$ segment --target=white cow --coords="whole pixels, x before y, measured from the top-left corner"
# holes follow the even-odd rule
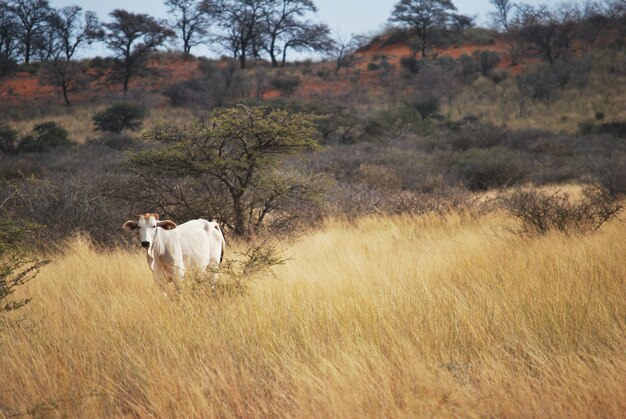
[[[130,220],[124,223],[123,228],[128,231],[139,230],[139,238],[142,247],[147,249],[147,259],[155,280],[162,290],[166,291],[168,283],[173,282],[177,286],[187,271],[204,272],[207,268],[216,269],[221,262],[224,253],[225,245],[224,237],[217,222],[202,219],[192,220],[177,226],[172,220],[159,221],[159,214],[147,213],[139,216],[139,221]],[[215,272],[211,275],[211,287],[214,289],[217,276]]]

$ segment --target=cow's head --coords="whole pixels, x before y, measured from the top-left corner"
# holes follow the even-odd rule
[[[124,223],[123,228],[128,231],[139,230],[139,238],[142,247],[149,248],[154,241],[154,239],[158,231],[158,227],[168,230],[176,228],[176,224],[170,220],[159,221],[159,217],[158,214],[152,213],[140,214],[138,221],[129,220]]]

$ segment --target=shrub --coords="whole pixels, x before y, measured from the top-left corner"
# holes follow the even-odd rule
[[[473,52],[472,57],[478,62],[480,66],[480,71],[483,76],[487,76],[492,70],[496,68],[499,63],[501,58],[499,53],[492,51],[477,51],[479,50]]]
[[[611,123],[605,123],[601,124],[596,127],[596,132],[600,134],[609,134],[618,137],[622,138],[626,138],[626,122],[613,122]]]
[[[285,76],[281,77],[276,77],[271,80],[270,84],[274,89],[278,90],[281,94],[285,96],[289,96],[293,94],[298,88],[300,84],[300,79],[296,77]]]
[[[95,144],[103,145],[112,149],[117,150],[122,150],[127,149],[133,146],[134,142],[132,137],[128,135],[120,133],[113,133],[109,134],[106,134],[98,138],[91,140],[90,143]]]
[[[436,124],[431,120],[424,120],[416,108],[410,105],[399,106],[381,110],[374,114],[367,122],[364,128],[364,135],[374,138],[384,136],[391,136],[403,132],[410,132],[424,134],[429,134],[434,132],[437,128]],[[426,112],[424,108],[422,111]]]
[[[522,232],[532,234],[545,234],[552,230],[556,230],[567,233],[583,233],[596,230],[606,222],[615,217],[622,207],[618,199],[606,189],[600,186],[594,185],[584,189],[582,198],[578,200],[572,199],[568,194],[559,191],[551,193],[534,190],[519,190],[502,199],[502,207],[511,215],[522,222]]]
[[[458,58],[456,67],[457,75],[466,83],[470,83],[474,81],[477,77],[480,72],[481,68],[479,63],[470,56],[466,54],[464,54]]]
[[[52,148],[72,145],[72,143],[68,137],[68,132],[62,127],[55,122],[51,121],[36,125],[33,129],[32,133],[23,138],[20,143],[18,149],[23,152],[39,152],[48,150]]]
[[[0,122],[0,152],[9,153],[13,153],[17,150],[18,132],[12,128],[4,122]]]
[[[501,70],[497,71],[493,71],[491,74],[491,79],[495,84],[499,84],[507,79],[509,75],[507,71],[505,70]]]
[[[428,97],[424,98],[420,98],[415,100],[411,103],[412,108],[414,108],[418,112],[422,119],[425,119],[438,113],[440,109],[440,103],[438,98],[434,97]]]
[[[500,187],[510,185],[521,179],[524,173],[523,169],[523,165],[517,153],[511,151],[500,147],[485,149],[470,149],[453,157],[450,166],[451,172],[471,190],[483,190],[494,187]]]
[[[418,74],[420,69],[420,61],[414,56],[411,56],[407,57],[402,57],[400,60],[400,64],[403,69],[409,74]]]
[[[41,267],[49,262],[35,259],[28,256],[23,245],[30,231],[31,227],[18,224],[2,216],[0,219],[0,313],[18,309],[26,304],[31,300],[27,299],[14,300],[10,298],[16,289],[35,277]]]
[[[105,110],[97,113],[93,117],[94,125],[96,131],[119,133],[126,129],[134,131],[140,129],[142,125],[143,116],[144,112],[142,107],[136,104],[125,102],[121,102],[111,106]]]
[[[626,196],[626,156],[622,153],[615,153],[609,157],[592,159],[588,164],[589,171],[597,183],[598,183],[610,193],[616,196]]]
[[[578,124],[578,133],[582,135],[590,135],[594,133],[596,129],[596,126],[594,121],[585,121]]]
[[[502,145],[508,134],[506,130],[482,125],[474,125],[452,134],[451,133],[450,142],[453,149],[463,151],[472,148],[489,148]]]
[[[225,65],[220,65],[200,58],[199,63],[200,77],[172,84],[166,87],[163,92],[173,106],[197,107],[207,109],[222,107],[248,95],[250,88],[251,81],[245,72],[240,70],[237,63],[231,59],[225,59]],[[258,71],[256,75],[260,76],[264,72]]]
[[[534,100],[543,100],[549,103],[552,99],[559,86],[559,80],[558,80],[554,69],[548,65],[541,65],[532,72],[529,72],[522,74],[516,76],[516,83],[519,91],[522,96],[530,97]]]
[[[14,73],[18,69],[18,65],[14,58],[7,57],[5,53],[0,53],[0,77],[5,77],[10,75]]]

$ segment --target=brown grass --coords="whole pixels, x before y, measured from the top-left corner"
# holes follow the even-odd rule
[[[186,288],[178,298],[165,299],[152,281],[144,256],[138,251],[98,251],[83,239],[75,239],[28,287],[34,301],[12,319],[25,318],[0,332],[0,415],[96,417],[124,416],[191,417],[405,417],[424,416],[622,417],[626,409],[626,266],[623,262],[626,246],[623,223],[612,223],[595,234],[581,237],[552,234],[538,238],[517,238],[505,232],[510,223],[500,215],[479,219],[455,215],[444,218],[426,217],[365,218],[353,223],[334,221],[285,247],[289,262],[275,271],[277,276],[255,281],[244,296],[213,298]]]
[[[69,138],[76,143],[82,144],[91,139],[97,138],[105,134],[101,132],[94,131],[94,127],[92,118],[94,114],[107,108],[106,105],[94,106],[82,106],[72,108],[53,116],[20,121],[12,124],[13,127],[19,131],[23,135],[29,133],[33,128],[37,124],[48,121],[55,121],[68,131]],[[150,129],[160,122],[176,122],[184,120],[187,122],[192,115],[190,111],[182,108],[160,107],[156,107],[149,110],[146,114],[143,123],[144,129]]]

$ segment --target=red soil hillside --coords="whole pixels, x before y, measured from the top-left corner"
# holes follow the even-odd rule
[[[365,49],[356,52],[356,64],[349,70],[343,69],[334,77],[334,63],[329,62],[313,63],[309,72],[297,75],[301,82],[295,96],[300,98],[331,97],[341,96],[346,91],[345,87],[354,82],[365,88],[375,88],[380,82],[377,72],[368,70],[368,64],[384,56],[388,63],[399,67],[401,58],[409,56],[411,52],[407,45],[398,43],[389,45],[382,38],[375,41]],[[27,107],[29,103],[38,104],[62,105],[63,101],[58,91],[52,86],[41,84],[36,74],[18,72],[11,77],[0,80],[0,100],[6,105],[14,104]],[[157,92],[169,84],[191,79],[198,74],[198,62],[194,60],[185,60],[178,55],[160,54],[149,64],[153,74],[143,77],[135,77],[131,82],[131,90],[141,90],[147,92]],[[93,74],[98,71],[90,68],[91,80],[88,85],[70,94],[70,99],[76,104],[92,102],[119,96],[121,86],[107,82],[106,73]],[[489,45],[467,44],[457,47],[436,51],[438,56],[448,56],[456,59],[465,54],[471,55],[475,50],[487,50],[500,53],[502,58],[498,67],[514,74],[520,72],[524,65],[511,67],[507,52],[507,44],[501,40]],[[263,94],[263,99],[270,99],[281,95],[278,91],[267,88]],[[326,73],[328,77],[320,77],[319,73]],[[250,71],[255,71],[254,65]]]

